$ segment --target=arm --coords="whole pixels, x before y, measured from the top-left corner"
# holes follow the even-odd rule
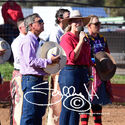
[[[38,68],[46,68],[47,65],[52,63],[51,59],[47,59],[37,58],[36,55],[36,47],[34,43],[29,41],[29,40],[24,43],[26,44],[23,44],[22,49],[22,50],[24,54],[23,53],[24,57],[25,63],[31,67]]]
[[[84,42],[85,33],[82,31],[81,30],[79,37],[79,41],[75,49],[74,48],[75,55],[75,59],[76,61],[80,53],[82,46]]]
[[[34,43],[32,42],[27,41],[23,46],[23,52],[24,54],[25,52],[24,57],[26,64],[30,66],[30,67],[39,68],[46,68],[46,67],[48,64],[57,63],[59,62],[60,58],[59,56],[52,56],[51,59],[47,59],[37,58],[36,55],[36,47]]]
[[[74,45],[77,43],[73,43],[73,41],[71,37],[66,34],[61,38],[61,43],[60,44],[65,51],[67,56],[67,59],[71,61],[71,62],[75,62],[77,59],[81,50],[82,46],[84,42],[83,39],[84,37],[81,33],[80,39],[77,45]]]

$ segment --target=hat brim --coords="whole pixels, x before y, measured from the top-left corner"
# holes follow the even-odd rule
[[[5,53],[1,56],[0,57],[0,64],[3,64],[4,63],[10,58],[11,54],[11,50],[10,46],[5,40],[0,38],[0,50],[3,49],[5,50]]]
[[[47,65],[47,67],[43,69],[46,73],[51,74],[55,74],[56,73],[63,68],[66,63],[66,55],[64,50],[63,49],[58,43],[49,41],[50,42],[45,42],[38,50],[37,57],[44,58],[46,58],[47,60],[48,56],[47,55],[49,50],[55,47],[57,47],[59,49],[59,53],[56,54],[59,55],[60,55],[60,59],[59,63]]]
[[[68,25],[69,24],[71,20],[80,19],[82,19],[84,26],[85,26],[89,23],[90,19],[90,17],[74,17],[72,18],[67,18],[62,20],[62,23],[66,25]]]
[[[96,69],[99,76],[101,80],[106,81],[110,80],[114,75],[116,71],[116,63],[114,59],[109,53],[105,52],[98,52],[95,56]],[[110,70],[112,71],[107,72],[109,71],[105,72],[103,71],[102,67],[103,63],[102,66],[99,60],[99,58],[103,55],[108,57],[108,61],[110,64],[112,69]]]

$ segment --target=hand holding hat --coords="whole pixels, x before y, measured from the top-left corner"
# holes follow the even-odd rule
[[[46,42],[38,49],[37,56],[37,57],[42,58],[50,59],[52,60],[52,64],[48,65],[47,66],[47,67],[43,69],[43,70],[49,74],[53,74],[56,73],[63,68],[66,63],[66,56],[65,52],[61,46],[57,43],[56,42],[52,42],[48,41],[50,42]]]
[[[0,56],[4,55],[6,50],[5,49],[1,49],[0,52]]]
[[[108,53],[106,52],[101,51],[97,53],[96,52],[95,57],[96,69],[99,76],[101,80],[106,81],[110,80],[114,75],[116,71],[116,63],[112,56]]]
[[[1,64],[5,62],[10,58],[11,54],[11,50],[10,46],[4,39],[0,38],[0,64]]]
[[[60,57],[60,55],[55,56],[57,55],[52,55],[51,59],[53,64],[55,63],[59,63]]]

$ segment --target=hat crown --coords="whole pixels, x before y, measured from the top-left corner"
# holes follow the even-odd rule
[[[96,69],[101,80],[106,81],[111,79],[115,73],[116,69],[116,65],[115,61],[111,55],[106,52],[100,51],[101,52],[97,52],[95,55],[95,57]]]
[[[73,10],[70,16],[70,18],[81,17],[82,17],[82,16],[79,10]]]

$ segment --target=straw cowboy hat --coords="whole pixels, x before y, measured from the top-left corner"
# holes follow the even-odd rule
[[[106,81],[111,79],[115,73],[116,71],[116,63],[112,56],[108,53],[106,52],[101,51],[97,53],[96,52],[95,57],[96,69],[99,76],[101,80]]]
[[[10,58],[11,54],[11,50],[10,46],[4,39],[0,38],[0,50],[5,50],[5,53],[4,54],[0,56],[0,64],[1,64],[5,62]]]
[[[60,59],[59,63],[47,65],[47,66],[48,67],[44,68],[44,71],[48,73],[48,74],[52,74],[56,73],[61,69],[63,68],[66,63],[66,56],[65,52],[61,46],[57,43],[55,42],[49,42],[51,41],[47,42],[43,43],[43,44],[42,46],[38,48],[37,55],[37,57],[50,59],[53,54],[55,56],[60,55]]]
[[[63,19],[62,22],[64,24],[69,24],[69,22],[73,19],[82,19],[84,26],[85,26],[89,23],[90,19],[90,17],[82,17],[82,16],[79,11],[80,10],[73,10],[70,15],[70,18]]]

